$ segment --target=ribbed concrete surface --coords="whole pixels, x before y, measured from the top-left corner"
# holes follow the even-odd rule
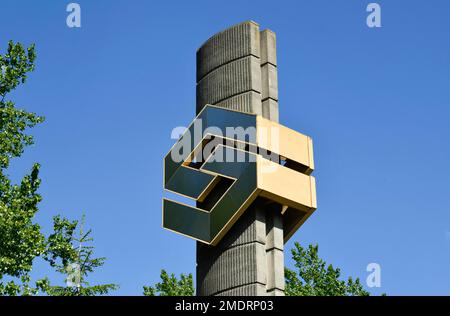
[[[276,53],[276,34],[269,30],[260,31],[258,24],[252,21],[248,21],[229,28],[213,36],[202,45],[197,52],[197,89],[196,112],[198,114],[206,104],[210,104],[250,113],[255,113],[278,122],[278,87]]]
[[[266,262],[265,252],[266,230],[264,210],[256,205],[245,212],[220,243],[215,247],[197,243],[197,295],[217,295],[226,290],[244,291],[245,295],[250,295],[250,292],[256,290],[251,285],[261,285],[266,286]]]
[[[197,244],[197,295],[283,295],[284,285],[283,229],[279,206],[266,204],[264,200],[260,199],[255,202],[242,216],[216,247],[208,246],[199,242]]]
[[[249,243],[256,242],[263,244],[266,242],[266,229],[264,212],[258,212],[255,203],[255,206],[247,210],[233,227],[233,233],[226,234],[220,242],[218,246],[212,248],[201,243],[198,244],[198,248],[208,248],[209,250],[208,254],[206,254],[205,258],[209,258],[216,255],[216,253],[220,253],[224,249],[226,249]],[[202,255],[199,251],[196,258],[203,259]]]
[[[203,269],[198,269],[198,277],[203,280],[201,287],[201,294],[214,295],[226,289],[236,288],[245,285],[257,283],[265,285],[266,281],[264,262],[260,262],[259,258],[264,258],[265,246],[259,243],[250,243],[224,250],[216,256],[211,256],[208,260],[202,261]]]
[[[207,104],[215,104],[228,98],[250,91],[261,93],[261,69],[258,57],[248,56],[228,63],[210,72],[197,83],[197,108],[200,109]]]
[[[243,57],[252,55],[260,58],[259,27],[257,23],[250,21],[236,25],[213,36],[204,43],[197,51],[197,81],[199,81],[207,74],[213,70],[229,62]]]
[[[261,94],[254,91],[243,93],[233,97],[228,98],[215,104],[215,105],[230,109],[251,113],[254,113],[259,115],[263,115],[261,111],[262,111],[261,107],[257,106],[257,105],[261,104]]]

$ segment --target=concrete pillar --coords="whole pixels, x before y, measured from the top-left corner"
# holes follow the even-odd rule
[[[250,21],[236,25],[213,36],[202,45],[197,52],[197,95],[196,110],[197,114],[207,104],[215,105],[250,113],[258,114],[278,122],[278,93],[275,33],[269,30],[260,31],[257,23]],[[283,226],[280,206],[259,197],[246,211],[217,246],[210,246],[197,242],[197,295],[284,295],[284,257]]]

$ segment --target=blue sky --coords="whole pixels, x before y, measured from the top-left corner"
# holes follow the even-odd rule
[[[378,1],[382,9],[382,28],[371,29],[366,26],[366,6],[370,1],[182,1],[80,1],[83,25],[79,30],[66,27],[66,6],[70,1],[40,1],[2,0],[0,7],[0,48],[3,53],[9,38],[27,44],[36,43],[38,57],[36,70],[25,84],[10,96],[19,106],[46,116],[46,122],[33,130],[37,143],[12,165],[11,176],[17,180],[36,162],[42,163],[42,201],[37,221],[49,232],[52,215],[60,213],[70,218],[78,218],[84,213],[93,232],[97,254],[108,258],[106,265],[91,277],[92,282],[117,282],[122,287],[115,294],[141,295],[143,285],[157,282],[161,267],[176,273],[195,271],[195,242],[161,229],[162,159],[173,144],[169,134],[174,127],[188,124],[195,114],[195,51],[212,34],[249,18],[277,33],[280,123],[314,137],[318,209],[286,245],[289,250],[294,241],[319,244],[322,257],[342,269],[344,275],[367,277],[366,266],[373,261],[381,265],[381,289],[370,289],[375,294],[385,292],[391,295],[426,294],[450,294],[450,198],[448,180],[450,176],[450,88],[449,2],[445,0],[427,1]],[[50,275],[55,282],[62,283],[63,277],[49,272],[39,261],[34,276]],[[287,252],[286,265],[293,266]]]

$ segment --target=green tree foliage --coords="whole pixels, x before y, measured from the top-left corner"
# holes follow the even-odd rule
[[[36,54],[34,44],[26,49],[20,44],[10,41],[5,54],[0,56],[0,295],[35,295],[42,292],[52,295],[67,295],[71,293],[75,295],[87,295],[104,294],[117,287],[113,284],[90,286],[85,279],[87,274],[104,264],[104,258],[92,258],[92,247],[87,247],[83,244],[90,241],[89,232],[76,238],[74,234],[78,224],[58,216],[54,218],[54,233],[47,238],[41,231],[41,227],[33,220],[38,210],[38,204],[42,199],[38,191],[41,180],[39,178],[39,164],[33,164],[30,174],[25,175],[19,184],[13,184],[9,178],[8,171],[11,159],[20,157],[26,147],[34,143],[33,136],[26,134],[26,130],[42,122],[44,118],[16,107],[15,103],[7,99],[8,94],[26,81],[28,73],[34,70]],[[39,257],[49,262],[51,266],[61,272],[75,264],[81,264],[81,284],[76,290],[50,286],[48,278],[39,279],[31,285],[30,273],[32,269],[34,260]],[[80,242],[76,252],[73,247],[74,242]]]
[[[154,287],[150,286],[144,286],[144,296],[193,296],[194,292],[193,279],[192,274],[187,275],[181,274],[179,279],[173,274],[169,275],[165,270],[161,270],[160,279],[161,277],[161,282],[157,283]]]
[[[347,281],[340,280],[341,273],[339,268],[334,269],[331,264],[327,266],[325,261],[318,256],[318,245],[309,245],[308,249],[304,249],[299,243],[295,243],[294,247],[291,251],[297,272],[285,268],[286,287],[285,294],[291,296],[369,296],[368,292],[364,290],[359,278],[354,280],[350,277]]]
[[[53,267],[59,272],[67,276],[66,281],[66,286],[53,286],[47,285],[45,290],[49,295],[66,296],[91,296],[108,294],[110,291],[118,289],[118,285],[114,284],[103,284],[91,286],[87,280],[87,276],[97,268],[103,266],[106,258],[102,257],[98,258],[93,258],[93,254],[94,246],[87,245],[94,240],[91,236],[92,230],[83,231],[85,222],[84,215],[80,224],[76,221],[70,221],[58,216],[54,218],[54,233],[48,237],[48,249],[46,253],[46,258]],[[79,229],[78,235],[75,234],[77,226]]]
[[[15,295],[21,293],[25,295],[35,294],[44,281],[39,281],[34,288],[30,287],[29,273],[34,259],[45,251],[45,238],[41,232],[40,226],[32,221],[38,209],[37,205],[41,201],[41,197],[37,192],[40,182],[39,175],[39,164],[34,164],[29,175],[25,175],[20,184],[12,184],[8,177],[7,172],[11,159],[18,157],[22,154],[25,147],[33,144],[33,137],[25,133],[25,129],[32,127],[43,121],[42,117],[36,115],[17,108],[14,103],[6,98],[10,92],[26,81],[27,73],[34,70],[35,50],[33,45],[25,50],[21,44],[9,41],[6,54],[0,56],[0,294]],[[9,282],[4,281],[5,276],[11,277]],[[18,284],[14,279],[19,280]]]

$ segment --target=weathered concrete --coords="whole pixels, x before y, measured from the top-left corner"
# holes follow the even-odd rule
[[[279,115],[278,102],[270,98],[267,99],[263,101],[262,102],[262,116],[276,122],[279,122]]]
[[[234,26],[215,35],[205,42],[197,52],[197,97],[196,108],[197,114],[207,104],[211,104],[250,113],[255,113],[278,122],[278,90],[275,34],[269,30],[260,31],[257,23],[249,21]],[[197,242],[197,295],[284,295],[284,287],[283,226],[279,206],[264,199],[257,199],[246,211],[217,246],[213,247]]]
[[[216,34],[207,40],[197,51],[197,82],[201,80],[204,76],[213,70],[234,60],[251,55],[258,57],[260,57],[260,42],[259,25],[254,22],[250,21],[236,25]]]
[[[197,84],[197,109],[201,109],[206,104],[215,104],[233,97],[251,91],[261,94],[261,74],[260,59],[254,56],[250,55],[225,64],[205,75]]]
[[[262,110],[263,116],[277,122],[279,121],[278,100],[278,82],[277,71],[276,48],[276,38],[275,33],[269,30],[265,30],[261,32],[260,38],[261,64],[262,88]]]
[[[252,21],[248,21],[234,26],[211,37],[197,50],[197,91],[196,112],[199,113],[205,104],[211,104],[251,113],[256,113],[272,120],[278,121],[278,87],[276,53],[276,34],[268,29],[260,32],[258,24]],[[266,110],[263,109],[265,103]]]
[[[272,295],[279,295],[283,293],[285,281],[284,278],[284,249],[283,230],[283,226],[280,207],[276,205],[266,207],[266,251],[267,279],[266,288],[268,293]]]
[[[283,295],[284,287],[284,262],[283,251],[284,243],[280,210],[274,209],[275,205],[267,205],[265,200],[259,199],[242,216],[216,247],[197,242],[197,295]]]

